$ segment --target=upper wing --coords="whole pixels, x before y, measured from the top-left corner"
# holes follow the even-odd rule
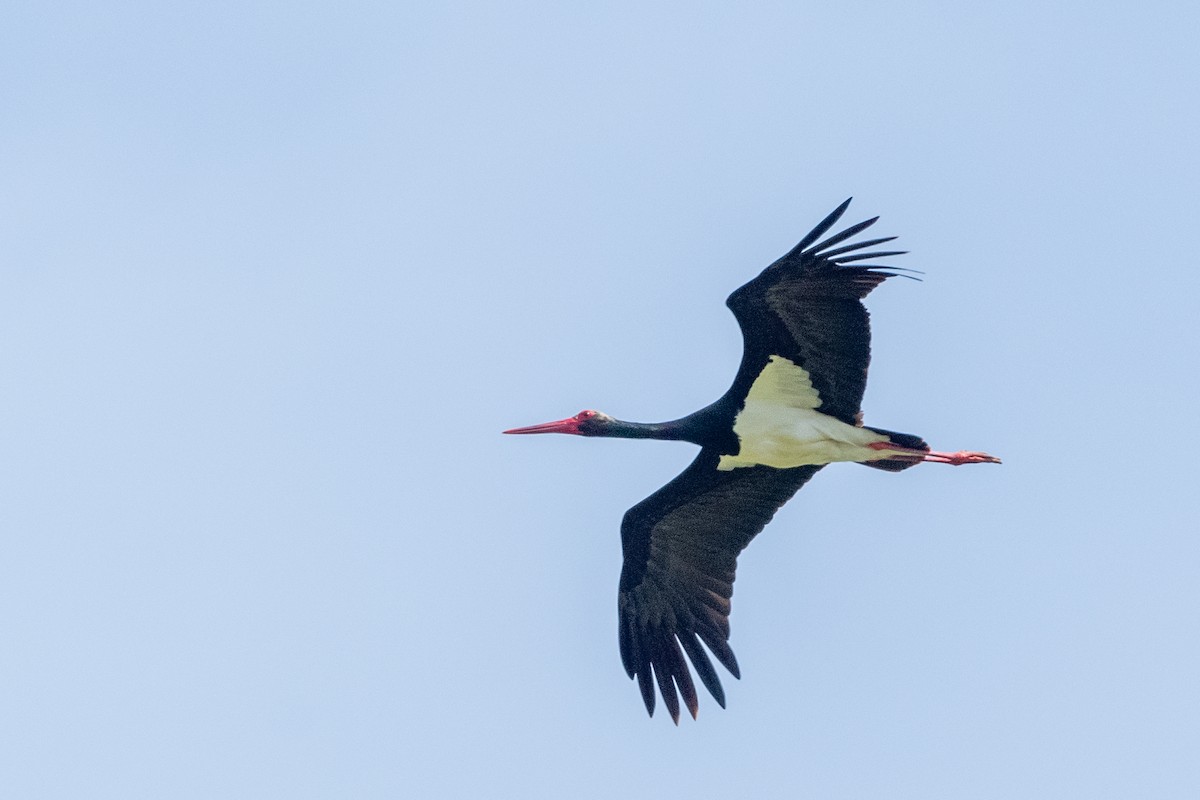
[[[895,268],[854,262],[899,255],[905,251],[876,251],[853,255],[855,251],[890,241],[896,237],[879,238],[831,249],[874,224],[878,217],[859,223],[814,245],[818,238],[836,223],[849,205],[848,199],[810,232],[798,245],[728,297],[727,304],[737,319],[744,335],[744,356],[731,391],[739,403],[772,354],[783,356],[807,371],[822,401],[819,411],[855,425],[865,387],[870,353],[869,315],[860,300],[884,280],[896,274]]]
[[[723,708],[724,694],[717,673],[699,642],[703,643],[735,677],[740,677],[736,659],[727,642],[730,631],[728,619],[737,556],[780,508],[820,467],[812,466],[783,470],[759,466],[719,472],[716,468],[719,452],[705,447],[691,465],[671,482],[627,512],[622,523],[623,566],[619,589],[619,636],[621,657],[629,677],[637,677],[645,705],[652,716],[655,705],[652,669],[665,704],[676,723],[679,715],[678,688],[691,715],[696,717],[698,701],[681,645],[702,681]]]

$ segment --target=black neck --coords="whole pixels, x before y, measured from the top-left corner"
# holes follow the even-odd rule
[[[690,415],[673,421],[654,423],[643,423],[613,420],[598,435],[617,438],[686,441],[702,446],[725,446],[732,435],[732,415],[720,404],[715,404]]]
[[[681,420],[657,423],[648,423],[632,422],[616,419],[604,426],[600,435],[613,438],[640,439],[676,440],[692,441],[686,426],[680,425]]]

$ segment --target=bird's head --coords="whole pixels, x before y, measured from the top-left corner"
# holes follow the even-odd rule
[[[583,410],[574,416],[561,420],[507,430],[503,433],[512,434],[560,433],[587,436],[603,436],[611,424],[615,422],[614,418],[601,412],[593,410]]]

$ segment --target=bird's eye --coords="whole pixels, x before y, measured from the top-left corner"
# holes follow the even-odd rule
[[[596,414],[596,412],[592,410],[584,410],[579,413],[575,418],[581,421],[593,418]]]

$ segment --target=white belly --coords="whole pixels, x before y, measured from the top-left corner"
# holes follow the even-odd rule
[[[786,468],[846,461],[858,462],[884,459],[897,454],[888,450],[872,449],[869,445],[887,441],[887,437],[864,428],[848,424],[818,411],[821,400],[806,371],[786,358],[774,355],[752,385],[743,408],[735,418],[733,429],[741,445],[736,455],[723,455],[718,464],[719,471],[757,465]]]
[[[789,468],[807,465],[820,465],[842,461],[864,461],[888,458],[888,451],[869,448],[869,444],[887,441],[886,437],[864,428],[853,426],[813,410],[765,408],[748,405],[735,421],[734,430],[740,441],[739,454],[722,456],[717,469],[728,470],[745,466],[764,465],[779,468]]]

